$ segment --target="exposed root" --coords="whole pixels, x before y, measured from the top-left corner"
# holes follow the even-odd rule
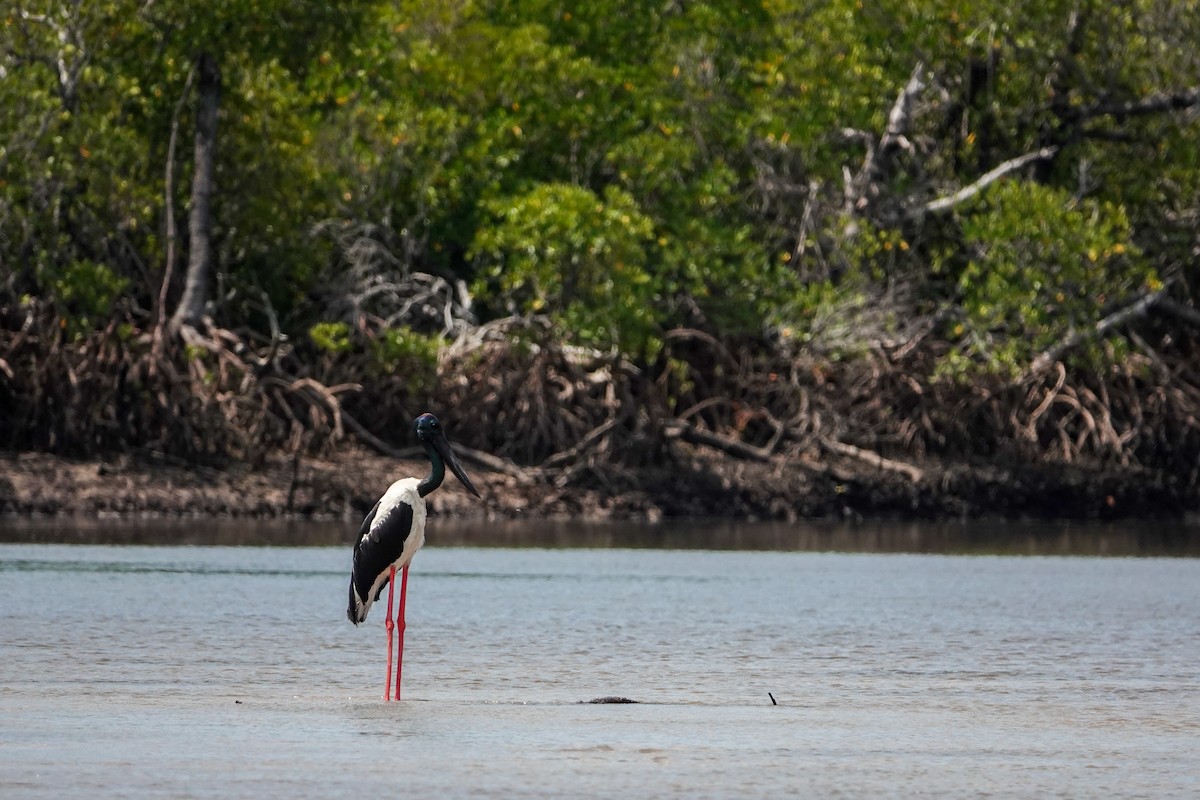
[[[1134,352],[1101,376],[1056,362],[1015,382],[981,380],[969,386],[934,379],[939,354],[926,325],[853,359],[837,360],[750,343],[734,346],[696,329],[669,331],[657,362],[635,366],[613,354],[559,346],[546,320],[511,318],[464,331],[424,373],[383,374],[364,354],[325,361],[298,357],[273,323],[269,335],[230,331],[211,323],[156,351],[150,335],[132,335],[115,322],[81,339],[70,340],[48,319],[0,330],[0,449],[90,456],[118,453],[151,453],[193,464],[261,463],[272,454],[327,454],[349,436],[391,458],[412,458],[410,423],[419,411],[443,409],[462,457],[482,470],[506,475],[517,486],[540,485],[553,492],[587,488],[615,495],[639,488],[648,470],[689,469],[697,447],[761,468],[771,481],[785,474],[846,485],[891,479],[919,493],[962,483],[944,465],[981,465],[1017,471],[1069,468],[1137,470],[1163,485],[1195,489],[1200,481],[1200,370],[1178,345],[1168,356],[1134,333]]]

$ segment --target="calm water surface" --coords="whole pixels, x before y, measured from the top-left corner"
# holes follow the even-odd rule
[[[449,797],[574,796],[621,797],[935,796],[1200,797],[1200,566],[1193,534],[1143,528],[1071,529],[1009,525],[986,532],[917,527],[812,529],[793,526],[714,526],[702,536],[660,528],[532,526],[530,549],[507,527],[436,520],[410,575],[404,703],[381,702],[384,653],[381,608],[358,630],[344,619],[351,526],[87,525],[0,523],[0,645],[0,796],[323,797],[378,793]],[[636,699],[637,705],[580,704],[610,694]],[[154,540],[193,542],[185,546],[129,544]],[[261,540],[309,546],[250,546]]]

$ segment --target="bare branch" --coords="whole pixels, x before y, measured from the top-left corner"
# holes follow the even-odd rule
[[[464,460],[493,471],[513,477],[522,483],[532,483],[540,471],[523,469],[508,459],[501,458],[460,444],[455,444],[455,452]],[[363,442],[381,454],[392,458],[405,460],[419,457],[422,453],[421,447],[395,448],[378,438],[346,411],[342,410],[340,414],[343,421],[358,437]]]
[[[720,450],[736,457],[762,462],[772,462],[777,456],[765,448],[756,447],[738,439],[734,439],[701,429],[685,421],[676,419],[665,425],[665,433],[669,436],[674,436],[690,443]]]
[[[1101,102],[1075,111],[1075,117],[1085,120],[1101,116],[1111,116],[1120,119],[1136,116],[1142,116],[1188,109],[1200,104],[1200,87],[1192,87],[1187,89],[1171,93],[1160,93],[1128,102]]]
[[[591,431],[574,447],[556,454],[547,459],[540,467],[544,470],[549,470],[576,459],[582,454],[587,452],[591,446],[619,424],[624,421],[626,417],[622,415],[612,417]]]
[[[828,438],[820,438],[821,446],[833,453],[861,461],[881,470],[895,472],[905,475],[914,483],[918,483],[924,478],[924,471],[918,467],[907,463],[885,458],[872,451],[861,448]]]
[[[1185,321],[1195,326],[1200,327],[1200,311],[1190,306],[1185,305],[1167,297],[1161,297],[1157,304],[1161,309],[1179,317]]]
[[[986,173],[974,182],[952,194],[932,201],[921,207],[918,211],[926,213],[939,213],[950,209],[976,196],[986,187],[997,180],[1034,162],[1052,158],[1057,151],[1057,147],[1046,147],[1034,152],[1028,153],[1006,161]]]
[[[45,26],[52,31],[60,46],[58,53],[52,60],[48,58],[44,59],[53,69],[57,77],[58,91],[63,107],[71,111],[78,107],[78,81],[84,69],[91,60],[91,54],[85,45],[80,30],[81,0],[75,0],[65,23],[59,24],[51,14],[37,14],[21,9],[17,12],[17,19]],[[68,53],[74,54],[74,59],[68,63]]]
[[[878,152],[887,154],[892,148],[899,147],[905,149],[910,148],[906,136],[912,116],[915,97],[926,87],[922,75],[926,69],[922,62],[917,62],[908,81],[898,96],[889,114],[886,130],[880,140]]]
[[[870,203],[870,197],[878,193],[878,185],[893,169],[896,151],[911,150],[912,146],[907,137],[914,111],[916,97],[926,86],[924,79],[925,67],[923,62],[918,61],[905,85],[899,93],[889,113],[886,127],[876,147],[871,147],[868,136],[868,151],[858,175],[847,181],[846,192],[848,211],[860,210]],[[857,135],[858,131],[843,131],[848,135]]]
[[[1059,343],[1043,352],[1032,361],[1026,377],[1036,375],[1058,360],[1066,351],[1077,346],[1086,340],[1103,336],[1109,330],[1146,313],[1150,307],[1163,300],[1169,287],[1169,283],[1157,291],[1144,294],[1135,301],[1102,319],[1093,328],[1074,331]]]
[[[377,318],[383,327],[406,325],[425,332],[436,331],[448,336],[458,336],[475,325],[471,296],[465,282],[420,271],[412,267],[410,256],[402,252],[407,248],[403,233],[398,234],[387,226],[364,222],[341,225],[330,220],[318,227],[332,234],[345,266],[336,282],[326,290],[330,315],[354,324],[367,317]]]

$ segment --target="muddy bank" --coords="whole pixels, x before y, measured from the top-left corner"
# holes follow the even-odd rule
[[[986,516],[1056,519],[1101,519],[1184,516],[1200,512],[1198,494],[1168,477],[1131,469],[1092,470],[1062,466],[1039,468],[1017,465],[922,464],[919,477],[849,461],[765,463],[732,459],[696,448],[675,466],[604,477],[584,486],[556,486],[553,480],[504,474],[468,461],[468,469],[483,495],[483,503],[471,498],[451,480],[429,499],[433,511],[457,516],[503,518],[660,519],[666,517],[731,517],[743,519],[861,518],[906,518],[939,519]],[[233,467],[221,470],[180,464],[150,457],[123,456],[112,460],[77,461],[39,453],[0,454],[0,514],[85,516],[120,515],[275,517],[360,519],[393,479],[427,472],[427,462],[399,460],[349,448],[327,459],[270,458],[262,468]]]

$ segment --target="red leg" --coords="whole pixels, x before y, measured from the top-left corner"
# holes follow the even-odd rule
[[[392,648],[394,624],[392,617],[392,611],[396,569],[393,564],[390,571],[388,590],[388,599],[385,617],[385,627],[387,634],[387,658],[385,692],[385,701],[391,701]],[[399,699],[399,686],[397,682],[397,699]]]
[[[395,698],[398,702],[401,698],[401,681],[405,631],[406,627],[405,615],[406,597],[406,590],[409,566],[405,565],[402,569],[400,596],[397,618],[398,636],[396,682]]]

